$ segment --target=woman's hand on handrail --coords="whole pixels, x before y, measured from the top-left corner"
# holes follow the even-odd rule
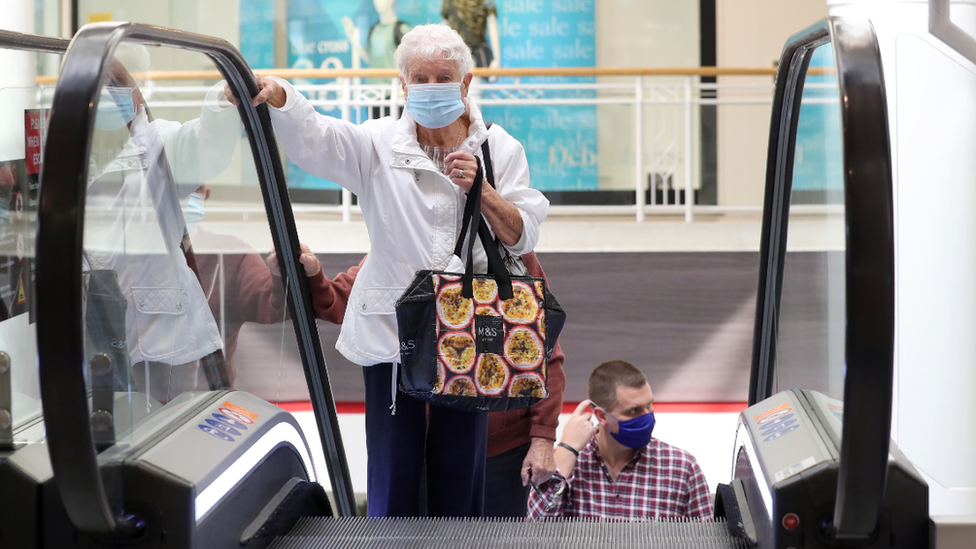
[[[273,107],[281,109],[285,104],[287,99],[287,95],[285,91],[278,82],[271,78],[265,78],[255,74],[257,85],[259,92],[252,100],[252,106],[257,106],[262,103],[266,102]],[[233,92],[229,85],[225,82],[224,87],[224,93],[230,103],[236,106],[239,106],[239,100]]]
[[[306,276],[310,278],[316,276],[322,269],[319,261],[315,254],[311,252],[310,248],[306,245],[300,243],[300,248],[301,252],[299,256],[299,261],[303,266],[305,270]],[[274,277],[281,277],[279,262],[275,251],[271,251],[266,260],[266,263]]]

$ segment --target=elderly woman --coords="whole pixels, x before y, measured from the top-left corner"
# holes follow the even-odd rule
[[[494,234],[515,255],[533,251],[549,203],[539,191],[530,188],[528,164],[522,145],[496,124],[488,128],[470,93],[472,55],[459,35],[445,25],[420,25],[404,35],[395,55],[407,106],[399,120],[388,117],[356,125],[317,113],[309,102],[285,81],[271,77],[261,79],[254,105],[267,101],[271,106],[272,119],[290,160],[311,174],[333,181],[358,195],[372,246],[352,289],[336,348],[349,360],[364,367],[368,464],[368,516],[480,516],[483,509],[487,414],[431,406],[396,391],[396,366],[400,353],[394,305],[419,269],[463,271],[462,262],[452,253],[459,234],[466,194],[475,180],[482,143],[488,140],[496,187],[483,185],[481,209]],[[475,269],[483,273],[487,262],[479,241],[475,246]]]

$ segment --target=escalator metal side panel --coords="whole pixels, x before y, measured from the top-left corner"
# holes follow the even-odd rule
[[[755,523],[761,549],[784,546],[784,536],[798,544],[808,522],[813,523],[809,510],[812,506],[804,492],[796,493],[796,476],[803,471],[827,468],[836,463],[814,422],[803,405],[804,401],[796,392],[788,391],[773,396],[743,411],[740,416],[736,439],[734,477],[742,480],[747,502],[739,502],[740,508],[748,509]],[[791,530],[779,527],[786,515],[793,513],[799,518],[801,527]],[[829,484],[828,501],[832,503],[835,484]]]
[[[182,547],[205,548],[235,546],[244,530],[258,515],[273,496],[291,479],[316,480],[309,449],[296,420],[291,414],[248,393],[232,392],[182,422],[164,437],[145,441],[146,447],[136,448],[122,460],[107,467],[123,467],[122,475],[130,489],[126,505],[135,511],[156,518],[149,521],[149,537],[166,535],[167,543]]]
[[[3,496],[0,500],[0,549],[27,548],[41,547],[42,485],[53,477],[45,445],[33,444],[22,448],[0,463],[0,484]]]
[[[143,536],[136,542],[139,547],[167,547],[208,548],[238,546],[241,534],[265,509],[267,502],[291,480],[315,480],[309,449],[292,414],[247,393],[231,392],[215,395],[201,394],[150,418],[160,426],[137,438],[127,450],[116,446],[98,457],[105,469],[122,469],[121,476],[131,491],[125,505],[144,516],[152,517]],[[0,499],[0,549],[61,548],[89,544],[96,541],[78,533],[66,513],[57,488],[46,445],[32,443],[9,455],[0,464],[0,484],[4,497]],[[31,430],[44,429],[43,421],[31,426]]]
[[[731,536],[724,521],[720,520],[702,522],[683,519],[662,519],[646,521],[599,521],[583,519],[564,519],[539,522],[526,522],[518,520],[442,519],[411,518],[407,519],[385,518],[344,517],[340,518],[303,518],[289,534],[278,539],[272,545],[272,549],[360,549],[385,547],[439,549],[458,549],[490,547],[552,549],[571,547],[591,549],[636,549],[640,548],[681,549],[746,549],[746,542]]]
[[[839,456],[830,439],[830,431],[839,428],[827,422],[843,420],[843,407],[839,402],[812,391],[788,391],[773,396],[744,411],[740,417],[733,476],[742,480],[747,501],[739,506],[749,509],[759,534],[759,549],[790,547],[822,548],[838,546],[823,529],[832,519],[837,496],[836,488],[840,469]],[[919,474],[892,442],[882,516],[874,535],[857,547],[874,548],[922,548],[928,546],[928,504],[927,487]]]
[[[929,516],[929,492],[927,484],[909,460],[892,440],[890,444],[890,451],[886,477],[885,491],[883,503],[885,512],[885,518],[891,523],[892,537],[899,542],[891,545],[898,547],[929,547],[931,522]],[[897,510],[897,515],[893,514],[893,510]]]

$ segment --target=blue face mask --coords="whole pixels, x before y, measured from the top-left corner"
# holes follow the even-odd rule
[[[105,131],[116,131],[127,125],[135,116],[135,109],[132,96],[133,88],[115,87],[105,87],[99,100],[95,123],[97,129]]]
[[[418,124],[428,129],[438,129],[448,126],[460,117],[465,111],[465,107],[461,97],[461,82],[452,82],[451,83],[413,84],[407,86],[406,109]]]
[[[629,420],[623,421],[616,420],[618,424],[618,432],[614,433],[609,431],[611,436],[619,443],[626,447],[634,449],[646,446],[651,440],[653,429],[656,423],[655,417],[653,411],[647,413]],[[608,416],[612,416],[600,407]]]
[[[185,212],[185,219],[188,232],[192,232],[195,228],[205,217],[205,196],[199,193],[195,192],[190,195]]]

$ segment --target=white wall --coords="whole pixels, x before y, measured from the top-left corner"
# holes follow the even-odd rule
[[[240,44],[239,0],[208,0],[204,2],[193,0],[78,0],[78,17],[79,25],[87,24],[92,16],[98,20],[107,15],[114,21],[126,21],[150,24],[222,38],[237,46]],[[153,68],[159,70],[191,70],[212,68],[208,61],[199,56],[185,55],[153,56]]]
[[[893,168],[896,250],[896,369],[892,437],[929,482],[931,515],[976,514],[976,401],[972,396],[976,390],[976,217],[976,160],[971,153],[976,147],[976,67],[927,32],[927,2],[880,0],[857,2],[831,0],[831,13],[848,17],[869,17],[876,30],[884,64]],[[972,35],[976,34],[976,4],[971,0],[952,5],[952,20]]]
[[[788,38],[827,15],[826,0],[716,0],[718,63],[719,67],[774,67]],[[769,106],[724,106],[718,108],[718,201],[720,205],[738,206],[742,205],[761,206],[764,183],[768,140],[770,110]],[[757,79],[749,77],[723,77],[718,80],[723,84],[754,84]]]
[[[607,0],[596,3],[596,46],[598,67],[699,67],[700,44],[699,2],[695,1],[641,0]],[[633,106],[602,105],[598,108],[599,170],[599,189],[604,190],[635,190],[635,115]],[[644,152],[644,174],[651,172],[652,159],[649,153],[652,136],[677,116],[683,116],[679,107],[645,107]],[[633,78],[601,78],[599,82],[622,82],[633,83]],[[681,82],[680,78],[657,78],[652,81],[662,83]]]

